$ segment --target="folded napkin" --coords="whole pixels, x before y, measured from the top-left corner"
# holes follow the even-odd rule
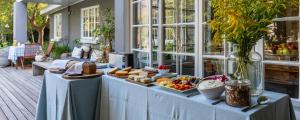
[[[85,62],[79,62],[74,64],[64,73],[67,75],[78,75],[82,74],[83,70],[83,63]]]
[[[70,60],[54,60],[49,68],[52,69],[66,69],[66,66]]]

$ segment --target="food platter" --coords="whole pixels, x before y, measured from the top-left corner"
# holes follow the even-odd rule
[[[197,90],[197,88],[195,88],[195,87],[190,89],[184,90],[179,90],[171,88],[164,86],[157,85],[161,88],[169,91],[181,93],[189,93]]]
[[[196,89],[196,83],[200,80],[194,77],[186,76],[179,76],[181,77],[173,78],[161,78],[157,79],[156,84],[157,85],[161,88],[171,91],[182,93],[187,93],[198,89]]]
[[[156,85],[152,82],[148,83],[137,82],[133,80],[131,80],[127,78],[125,80],[129,82],[143,86],[148,87],[154,86]]]

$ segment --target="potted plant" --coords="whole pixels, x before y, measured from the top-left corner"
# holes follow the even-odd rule
[[[93,32],[96,37],[98,40],[98,42],[100,50],[102,50],[102,57],[100,62],[107,63],[108,63],[108,54],[112,52],[113,50],[112,42],[113,42],[115,35],[115,25],[114,20],[115,22],[114,14],[112,9],[109,8],[105,10],[103,18],[104,18],[102,24],[96,28]]]
[[[251,90],[252,95],[259,95],[263,92],[264,86],[262,75],[262,69],[261,56],[253,50],[255,44],[261,39],[268,35],[268,25],[272,24],[272,19],[280,16],[285,9],[289,6],[298,5],[298,1],[296,0],[234,0],[211,0],[211,6],[213,9],[213,18],[208,22],[211,28],[213,33],[213,38],[214,42],[219,43],[225,40],[233,44],[234,48],[233,52],[228,55],[226,65],[227,63],[227,74],[232,75],[231,79],[238,80],[250,80]]]

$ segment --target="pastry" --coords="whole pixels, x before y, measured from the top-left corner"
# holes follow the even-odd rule
[[[132,67],[128,67],[121,70],[124,71],[129,71],[127,72],[131,71]]]
[[[113,74],[118,71],[118,68],[116,67],[112,69],[107,73],[112,74]]]
[[[150,83],[151,81],[151,79],[149,78],[144,78],[140,80],[140,82],[145,83]]]
[[[135,70],[130,72],[129,71],[129,75],[140,75],[138,74],[142,71],[140,70]]]
[[[147,77],[150,78],[156,75],[156,74],[152,72],[148,72],[148,73]]]
[[[129,74],[128,79],[133,80],[134,80],[137,75],[130,75]]]
[[[128,75],[128,71],[123,71],[122,70],[115,72],[115,75],[118,76],[124,76]]]
[[[140,82],[142,81],[140,80],[145,78],[142,76],[137,76],[133,79],[135,80],[133,81]]]

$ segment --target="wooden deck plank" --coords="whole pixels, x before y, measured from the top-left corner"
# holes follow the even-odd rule
[[[27,120],[27,119],[18,108],[13,101],[9,98],[7,94],[6,95],[2,89],[4,88],[0,88],[0,95],[2,98],[5,104],[7,104],[7,105],[13,112],[15,116],[18,120]]]
[[[0,84],[0,87],[2,90],[6,95],[14,104],[16,107],[27,119],[32,120],[34,119],[34,117],[32,113],[16,98],[15,94],[11,94],[13,93],[9,90],[7,89],[10,89],[6,87],[2,84]]]
[[[14,86],[18,87],[21,91],[32,99],[33,99],[36,103],[38,98],[38,93],[32,91],[32,89],[25,84],[23,84],[19,83],[23,80],[17,80],[19,81],[12,80],[17,78],[11,77],[11,76],[6,74],[2,74],[2,77],[3,75],[6,79],[6,83],[7,82],[14,85]],[[4,71],[0,69],[0,72],[5,73]]]
[[[11,86],[6,88],[17,98],[19,102],[20,101],[26,108],[27,109],[28,109],[31,114],[34,115],[35,113],[35,111],[36,101],[35,101],[31,98],[23,91],[19,88],[9,82],[5,81],[0,81],[0,85],[7,86]],[[3,79],[3,77],[4,76],[0,75],[0,79]]]
[[[31,69],[22,70],[20,69],[16,70],[15,68],[0,68],[0,120],[34,120],[36,112],[36,107],[38,98],[42,84],[42,81],[43,77],[41,76],[33,77],[31,72],[30,74]]]
[[[0,96],[0,106],[3,111],[3,112],[8,119],[11,120],[17,120],[17,119],[14,114],[13,112],[4,101],[2,98],[2,96]]]
[[[8,119],[2,109],[0,107],[0,120],[8,120]]]
[[[36,92],[39,92],[39,89],[37,88],[41,87],[41,86],[34,83],[35,82],[30,81],[30,78],[28,78],[23,74],[18,73],[18,71],[15,72],[11,71],[3,71],[9,74],[10,76],[14,78],[14,79],[11,80],[18,81],[19,83],[23,83],[22,84],[27,86],[28,87],[32,90]]]
[[[32,83],[34,82],[28,81],[26,80],[31,78],[25,78],[27,77],[21,74],[17,74],[19,73],[7,71],[2,69],[2,71],[0,68],[0,72],[5,73],[4,75],[8,76],[10,80],[9,81],[14,83],[15,84],[21,85],[21,87],[29,90],[29,91],[34,93],[35,94],[36,94],[41,91],[39,91],[41,87],[41,85],[36,85]]]
[[[25,80],[28,81],[29,83],[29,81],[34,83],[38,86],[40,86],[42,84],[42,80],[38,79],[38,77],[36,77],[32,76],[32,72],[31,74],[26,71],[22,70],[17,70],[17,71],[13,69],[8,69],[9,71],[13,73],[17,73],[19,76],[19,74],[25,77],[25,78],[29,78]]]

